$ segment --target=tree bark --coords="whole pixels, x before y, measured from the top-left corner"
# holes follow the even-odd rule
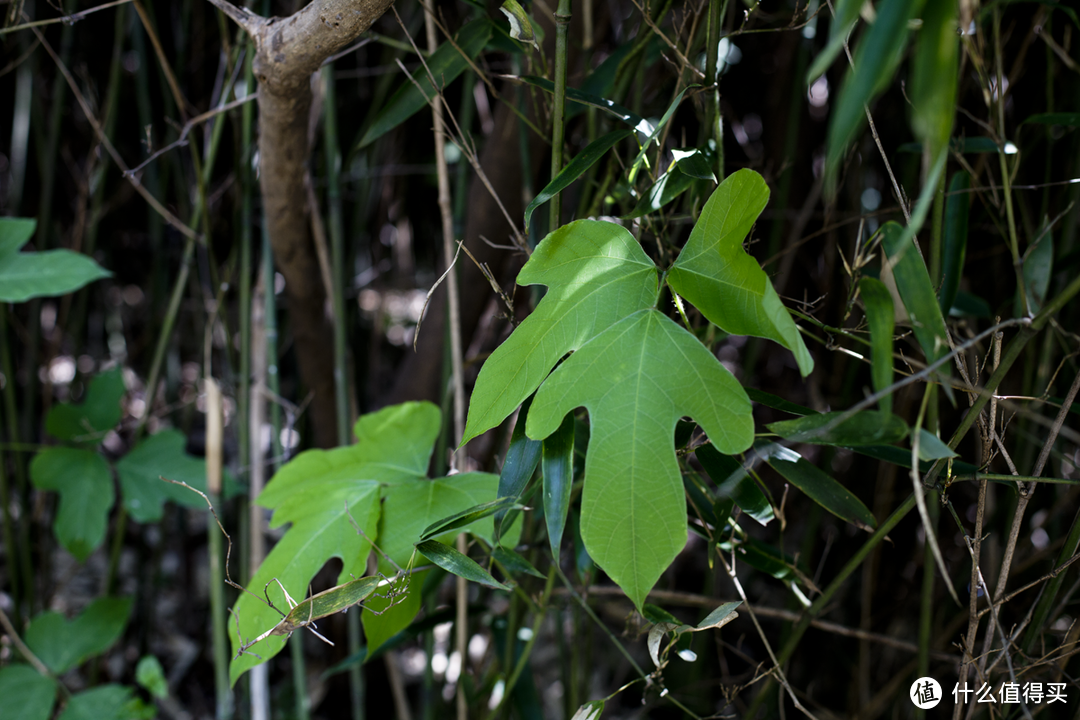
[[[253,70],[258,82],[260,183],[268,232],[277,267],[285,279],[290,318],[301,378],[314,395],[310,410],[316,447],[333,447],[336,443],[336,427],[332,343],[332,329],[326,311],[326,297],[309,228],[304,177],[309,152],[307,132],[308,118],[312,100],[311,77],[327,58],[348,46],[391,6],[393,0],[316,0],[287,18],[265,18],[223,0],[209,0],[248,32],[255,45]]]

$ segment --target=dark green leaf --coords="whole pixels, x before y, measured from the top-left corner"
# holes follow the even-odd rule
[[[510,496],[505,496],[489,502],[478,504],[436,521],[425,528],[419,537],[422,541],[468,525],[476,521],[495,514],[499,511],[505,511],[509,509],[524,509],[516,503],[517,498]]]
[[[812,371],[813,361],[791,316],[780,300],[768,277],[757,261],[744,251],[742,243],[769,200],[769,190],[763,178],[752,170],[742,169],[727,177],[708,199],[689,238],[668,275],[668,282],[674,291],[692,303],[713,323],[731,334],[751,335],[776,341],[794,353],[801,373],[805,376]]]
[[[704,445],[696,449],[695,455],[714,482],[719,486],[715,496],[719,498],[730,498],[747,514],[763,526],[775,517],[771,504],[752,477],[748,475],[737,460],[716,450],[712,445]],[[722,523],[724,519],[717,517],[718,523]]]
[[[14,664],[0,669],[0,697],[3,703],[4,717],[8,720],[48,720],[51,716],[57,690],[57,684],[55,680],[39,673],[28,665]]]
[[[435,98],[435,92],[428,69],[441,88],[445,88],[469,66],[462,52],[472,60],[482,51],[491,35],[492,23],[486,16],[467,23],[455,35],[455,43],[445,42],[426,59],[426,67],[420,67],[413,74],[413,79],[403,83],[376,116],[358,144],[358,149],[366,146],[402,123],[422,108],[426,107],[429,100]]]
[[[697,179],[710,180],[715,184],[717,180],[706,153],[696,148],[687,149],[672,149],[676,164],[683,173]]]
[[[893,446],[879,445],[854,447],[853,450],[859,454],[893,464],[907,469],[911,469],[911,454],[910,450]],[[954,474],[971,474],[979,470],[975,465],[961,461],[954,461],[952,465]],[[921,474],[927,472],[931,466],[931,462],[920,460],[919,466]]]
[[[527,414],[533,398],[529,396],[522,404],[512,433],[511,440],[500,474],[498,497],[520,498],[540,461],[541,443],[528,438],[525,433]],[[501,535],[507,514],[505,510],[495,513],[495,536],[496,542]]]
[[[871,335],[872,380],[875,392],[880,392],[892,384],[893,372],[893,363],[892,352],[895,317],[892,299],[887,287],[879,280],[869,277],[862,277],[859,284],[860,292],[863,299]],[[887,414],[892,410],[892,398],[891,394],[882,398],[880,402],[881,410]]]
[[[677,625],[682,624],[680,620],[669,612],[658,606],[646,602],[642,607],[642,615],[648,622],[656,624],[665,623],[669,623]]]
[[[492,556],[496,562],[502,565],[505,570],[512,574],[528,574],[543,579],[546,577],[541,573],[529,562],[521,555],[513,550],[497,544],[492,551]]]
[[[1080,113],[1040,113],[1028,117],[1020,124],[1033,124],[1058,125],[1072,127],[1080,126]]]
[[[924,429],[919,429],[919,444],[918,453],[920,461],[930,461],[940,459],[959,457],[951,448],[937,437]]]
[[[692,506],[689,517],[694,518],[698,515],[705,522],[716,527],[725,520],[727,516],[719,520],[714,512],[715,502],[706,489],[700,476],[694,471],[683,473],[683,485]]]
[[[416,544],[417,550],[431,561],[454,575],[500,590],[509,590],[509,588],[496,580],[475,561],[451,547],[435,540],[429,540]]]
[[[205,508],[205,502],[201,496],[180,485],[163,481],[162,477],[185,483],[201,491],[206,491],[206,459],[193,457],[185,452],[186,441],[180,430],[166,429],[140,442],[126,455],[118,461],[116,466],[124,505],[134,519],[143,523],[158,522],[163,516],[164,504],[169,501],[191,508]],[[224,481],[225,497],[233,497],[243,490],[226,470]]]
[[[865,445],[888,444],[899,442],[909,433],[906,423],[898,416],[876,411],[861,411],[833,426],[836,421],[846,413],[838,411],[828,413],[812,415],[792,420],[775,422],[767,426],[769,430],[788,440],[813,444],[838,445],[851,447]]]
[[[64,249],[55,249],[33,253],[17,253],[0,256],[0,302],[18,303],[36,297],[52,297],[64,295],[79,289],[96,280],[111,276],[110,272],[102,268],[90,257]]]
[[[81,443],[90,446],[95,446],[103,440],[105,433],[113,428],[122,418],[121,401],[126,391],[121,369],[116,367],[97,375],[90,380],[83,402],[79,404],[64,403],[53,406],[46,417],[46,429],[48,433],[61,440]]]
[[[570,497],[573,484],[573,463],[575,420],[572,411],[564,417],[559,429],[543,440],[543,503],[549,543],[555,563],[560,563],[560,546],[570,504]]]
[[[36,219],[30,218],[18,218],[2,217],[0,221],[0,262],[6,257],[15,254],[29,241],[36,229]]]
[[[901,58],[908,36],[908,23],[921,3],[914,0],[886,0],[878,3],[876,20],[860,40],[854,59],[854,69],[847,72],[838,94],[829,129],[826,168],[827,184],[834,188],[840,161],[866,121],[865,107],[888,85]]]
[[[966,291],[961,289],[957,293],[952,306],[949,311],[951,317],[960,317],[967,316],[979,318],[992,318],[990,304],[984,299]]]
[[[900,296],[906,308],[915,335],[926,356],[928,363],[933,363],[950,351],[943,317],[923,259],[914,243],[910,240],[902,227],[892,221],[884,225],[881,230],[881,240]],[[947,368],[942,368],[941,372],[947,372]]]
[[[950,151],[962,154],[974,154],[997,153],[1001,152],[1001,147],[988,137],[953,137],[949,144]],[[902,143],[898,148],[898,152],[922,154],[923,150],[923,144],[919,142]]]
[[[663,175],[643,194],[632,212],[624,216],[623,219],[635,219],[655,212],[675,199],[693,185],[695,179],[684,173],[678,166]]]
[[[766,459],[767,463],[776,470],[788,481],[825,509],[842,519],[863,528],[871,528],[876,526],[876,521],[872,514],[860,500],[841,484],[818,468],[787,448],[780,448]]]
[[[768,544],[750,537],[744,537],[719,543],[720,550],[730,553],[734,548],[736,560],[747,564],[780,580],[796,580],[799,576],[794,559],[786,555],[776,548]]]
[[[1027,310],[1032,316],[1041,309],[1046,299],[1051,277],[1054,256],[1052,235],[1047,221],[1044,221],[1035,241],[1024,253],[1022,271],[1027,299]]]
[[[59,509],[53,522],[54,531],[59,543],[80,561],[85,560],[104,540],[109,511],[115,501],[115,492],[111,473],[107,462],[95,452],[83,449],[51,447],[40,451],[30,463],[30,473],[33,484],[40,489],[57,491],[60,495]]]
[[[530,218],[535,209],[547,202],[553,197],[571,184],[580,177],[618,142],[632,134],[632,130],[624,129],[610,132],[603,136],[593,141],[569,162],[528,205],[525,211],[525,228],[528,232]]]
[[[677,109],[686,92],[692,88],[697,87],[696,85],[689,85],[681,91],[672,102],[667,109],[657,125],[653,128],[646,140],[642,143],[638,153],[631,165],[629,173],[629,180],[633,183],[638,168],[644,159],[646,152],[652,143],[657,139],[659,135],[666,126]]]
[[[756,389],[750,388],[746,388],[747,395],[752,401],[781,411],[800,416],[816,414],[812,409],[806,407],[789,401],[772,394]]]
[[[61,674],[79,665],[90,657],[104,652],[120,637],[127,622],[132,605],[132,598],[101,597],[92,602],[79,616],[69,622],[60,613],[49,611],[40,614],[32,620],[26,632],[25,641],[38,658],[54,673]]]
[[[156,715],[155,709],[142,703],[135,695],[132,688],[114,684],[107,684],[77,693],[70,698],[64,711],[57,720],[152,720]]]
[[[162,666],[156,657],[152,655],[146,655],[140,659],[136,667],[136,682],[156,698],[162,699],[168,696],[168,686]]]
[[[585,106],[591,106],[605,111],[627,124],[635,131],[645,134],[651,133],[653,129],[651,123],[632,111],[612,101],[594,93],[567,87],[566,92],[566,99]],[[522,82],[544,90],[549,93],[554,93],[554,84],[548,79],[527,75],[518,77]]]
[[[970,176],[965,170],[954,174],[949,183],[945,209],[943,236],[942,281],[939,306],[944,314],[953,307],[963,273],[968,235],[968,222],[970,207]]]
[[[930,157],[937,157],[939,152],[948,145],[955,115],[960,37],[957,31],[958,17],[958,6],[956,2],[926,2],[923,6],[922,26],[918,33],[912,65],[910,98],[912,127],[917,137],[930,147]]]

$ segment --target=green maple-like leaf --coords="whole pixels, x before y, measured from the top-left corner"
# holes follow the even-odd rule
[[[93,447],[100,443],[107,431],[111,430],[122,418],[121,401],[126,390],[121,369],[116,367],[99,374],[91,379],[84,399],[80,404],[64,403],[53,406],[46,417],[46,431],[59,439]]]
[[[61,613],[51,611],[43,612],[34,618],[26,632],[25,642],[35,654],[50,670],[59,675],[77,666],[89,658],[105,651],[119,639],[127,623],[132,606],[132,599],[103,596],[95,600],[79,616],[68,622]]]
[[[549,290],[537,307],[483,365],[472,396],[463,443],[499,424],[537,388],[555,365],[566,353],[579,348],[602,331],[634,312],[655,304],[658,284],[656,267],[627,229],[613,223],[590,220],[580,220],[557,229],[541,242],[518,276],[518,285],[544,284]]]
[[[110,470],[106,460],[94,451],[74,448],[52,447],[40,451],[30,463],[30,473],[33,484],[40,489],[57,491],[60,495],[59,509],[53,523],[56,536],[59,542],[80,561],[85,560],[104,540],[109,511],[116,497]]]
[[[370,541],[357,533],[350,522],[344,506],[371,540],[376,540],[382,485],[423,478],[440,425],[439,409],[429,403],[405,403],[360,418],[353,429],[359,444],[327,451],[314,450],[303,453],[279,470],[258,499],[259,504],[274,510],[271,526],[293,523],[262,564],[248,586],[259,597],[269,582],[271,599],[287,614],[288,608],[277,582],[298,602],[307,596],[309,582],[330,557],[340,558],[344,563],[338,584],[365,575]],[[239,645],[237,630],[246,643],[276,625],[282,616],[249,594],[243,594],[235,606],[236,621],[229,623],[234,653]],[[276,654],[283,647],[285,638],[271,636],[231,662],[230,675],[233,682],[246,670]]]
[[[805,376],[813,370],[813,361],[789,313],[780,300],[768,277],[755,259],[745,252],[741,245],[769,200],[769,190],[763,178],[754,171],[743,169],[727,177],[706,203],[699,219],[667,278],[672,289],[697,307],[707,319],[731,334],[756,336],[774,340],[794,353],[801,373]]]
[[[738,453],[749,447],[754,436],[750,401],[737,381],[694,336],[654,309],[644,309],[624,318],[581,347],[543,383],[529,411],[526,434],[538,440],[556,431],[566,413],[581,405],[589,411],[591,427],[582,500],[581,533],[590,555],[627,594],[640,609],[649,590],[687,542],[686,503],[674,446],[674,430],[681,416],[689,415],[705,430],[713,444],[724,453]]]

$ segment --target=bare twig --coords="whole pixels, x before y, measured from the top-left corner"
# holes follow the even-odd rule
[[[98,6],[74,13],[64,15],[59,17],[27,22],[23,24],[11,26],[6,28],[0,28],[0,36],[17,31],[45,26],[53,24],[61,24],[72,25],[92,14],[108,8],[132,2],[132,0],[114,0]]]

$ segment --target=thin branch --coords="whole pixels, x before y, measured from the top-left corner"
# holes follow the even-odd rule
[[[132,0],[113,0],[113,1],[75,13],[55,18],[33,21],[0,29],[0,36],[17,31],[61,23],[68,25],[72,25],[90,15],[99,11],[115,6],[132,2]]]
[[[255,31],[258,27],[267,22],[265,18],[242,7],[234,5],[226,0],[207,0],[213,5],[235,22],[251,36],[255,38]]]

